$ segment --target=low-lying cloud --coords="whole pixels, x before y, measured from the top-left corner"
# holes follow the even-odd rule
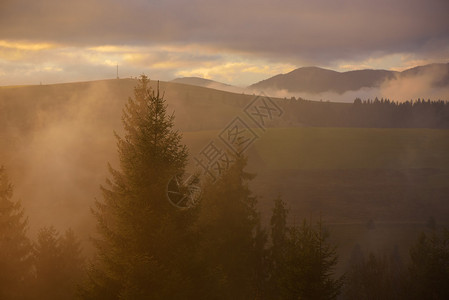
[[[357,97],[363,100],[379,98],[390,99],[391,101],[402,102],[419,99],[443,100],[449,101],[449,74],[443,68],[431,67],[422,72],[416,74],[405,76],[398,72],[394,77],[381,83],[379,87],[366,87],[353,91],[347,91],[343,93],[332,92],[314,93],[289,92],[288,90],[274,90],[274,89],[263,91],[274,97],[284,98],[297,97],[310,100],[319,101],[346,102],[353,102]]]
[[[9,142],[0,149],[1,164],[5,165],[14,185],[14,199],[20,199],[29,218],[30,230],[33,237],[39,228],[52,225],[62,231],[70,227],[80,234],[83,240],[87,240],[94,224],[90,210],[95,198],[101,197],[99,185],[104,183],[107,173],[107,162],[116,163],[114,129],[120,131],[120,117],[123,103],[113,102],[107,95],[111,95],[102,84],[97,83],[94,88],[80,89],[71,93],[64,93],[58,96],[53,93],[41,94],[37,89],[50,90],[45,86],[35,88],[34,92],[12,100],[24,102],[36,100],[35,104],[28,104],[29,108],[21,108],[20,104],[14,104],[16,111],[10,112],[17,120],[2,129],[2,142]],[[28,122],[27,126],[19,128],[24,122]],[[53,86],[52,89],[58,89],[58,86]]]
[[[449,81],[446,83],[439,86],[439,84],[443,79],[449,75],[441,69],[435,68],[431,68],[425,72],[414,76],[401,76],[397,75],[394,79],[386,81],[382,84],[379,90],[380,94],[380,97],[392,99],[402,102],[408,100],[420,98],[422,99],[441,100],[449,101]]]

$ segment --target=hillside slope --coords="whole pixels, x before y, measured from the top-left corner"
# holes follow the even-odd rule
[[[302,113],[310,115],[312,111],[328,114],[352,108],[352,104],[325,103],[306,101],[293,101],[276,99],[284,109],[283,122],[265,130],[253,128],[259,137],[246,153],[249,158],[249,171],[258,175],[251,185],[254,192],[262,197],[260,203],[263,219],[267,222],[274,197],[281,195],[288,203],[293,221],[308,217],[317,218],[320,214],[326,222],[363,224],[370,219],[381,222],[423,222],[432,215],[440,223],[448,222],[449,208],[447,204],[449,168],[449,130],[428,129],[316,128],[285,128],[290,114]],[[108,176],[107,162],[114,167],[118,166],[114,131],[122,135],[121,112],[136,83],[134,79],[124,79],[42,86],[8,87],[0,88],[0,164],[7,168],[15,187],[15,199],[21,200],[30,218],[30,228],[32,235],[42,226],[53,225],[62,231],[71,226],[86,242],[95,224],[90,211],[95,199],[101,198],[100,186]],[[253,99],[253,95],[236,94],[184,84],[160,82],[160,89],[165,92],[169,111],[175,111],[175,125],[183,132],[184,140],[190,151],[190,169],[195,166],[194,158],[211,140],[219,144],[219,133],[237,116],[246,119],[242,109]]]

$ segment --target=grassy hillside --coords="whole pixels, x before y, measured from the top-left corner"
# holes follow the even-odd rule
[[[262,203],[263,210],[268,216],[272,198],[280,194],[290,202],[292,211],[298,218],[321,215],[330,222],[365,222],[370,218],[382,221],[423,222],[432,215],[444,222],[448,222],[449,206],[446,202],[449,194],[449,130],[413,129],[368,129],[346,128],[273,128],[266,131],[248,152],[249,158],[249,168],[258,175],[254,182],[255,191],[264,196]],[[186,143],[190,145],[192,156],[198,153],[210,140],[218,135],[218,131],[184,133]]]
[[[449,130],[415,129],[390,129],[305,127],[301,128],[272,128],[265,131],[254,129],[260,137],[247,152],[249,159],[249,170],[258,175],[251,185],[254,192],[260,196],[260,206],[264,223],[268,221],[274,197],[280,195],[287,201],[291,214],[290,222],[300,222],[304,217],[316,220],[320,217],[331,226],[334,239],[340,243],[343,255],[347,255],[354,244],[359,243],[370,249],[376,249],[373,245],[392,247],[392,241],[406,244],[413,240],[432,215],[439,224],[449,224]],[[125,79],[45,86],[7,87],[0,88],[0,164],[5,164],[14,182],[16,198],[21,199],[29,216],[32,232],[40,227],[52,224],[62,229],[69,226],[80,232],[86,240],[93,227],[90,209],[95,198],[101,197],[99,187],[108,175],[107,162],[117,166],[114,130],[121,134],[121,111],[136,84],[135,80]],[[177,127],[184,132],[184,142],[188,145],[192,159],[212,139],[218,142],[218,133],[236,116],[245,117],[241,110],[255,96],[231,93],[182,84],[161,82],[160,87],[165,94],[170,111],[175,111]],[[367,229],[366,225],[372,219],[376,228]]]
[[[374,129],[352,128],[282,128],[278,129],[272,129],[267,132],[256,146],[258,152],[269,169],[404,169],[437,168],[449,169],[449,134],[449,130],[409,129]]]
[[[449,130],[415,129],[304,128],[273,128],[260,135],[260,139],[248,150],[249,162],[249,170],[257,175],[251,185],[253,191],[261,197],[259,201],[263,220],[268,224],[271,213],[273,199],[279,195],[285,199],[290,210],[290,223],[300,223],[304,217],[316,221],[321,217],[330,230],[332,239],[338,245],[341,259],[340,268],[344,269],[353,247],[358,243],[365,253],[391,251],[396,247],[403,258],[407,260],[408,250],[422,231],[429,231],[425,223],[433,216],[439,225],[449,226],[449,205],[448,201],[449,189]],[[218,135],[219,131],[204,131],[200,132],[186,132],[184,136],[186,143],[190,145],[191,154],[195,155],[212,139]],[[374,226],[367,226],[370,221]]]
[[[133,95],[133,89],[137,82],[133,79],[122,79],[118,80],[111,80],[36,86],[0,87],[0,125],[17,128],[22,134],[35,130],[43,118],[60,119],[70,117],[81,110],[95,110],[99,122],[104,123],[116,129],[121,127],[121,111],[128,98]],[[169,82],[160,82],[160,91],[165,94],[170,111],[175,111],[177,119],[176,125],[183,131],[193,130],[218,129],[244,107],[254,97],[250,95],[237,94],[185,84]],[[152,81],[151,84],[154,90],[157,86],[157,81]]]

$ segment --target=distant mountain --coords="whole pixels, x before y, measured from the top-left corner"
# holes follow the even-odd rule
[[[403,78],[407,78],[417,76],[423,76],[433,74],[433,78],[432,83],[434,87],[449,87],[449,63],[444,64],[432,64],[421,66],[416,67],[402,71],[400,75]]]
[[[336,92],[341,94],[347,91],[357,91],[364,87],[369,88],[379,87],[384,81],[396,78],[417,76],[431,73],[436,74],[437,80],[433,83],[438,86],[444,86],[449,85],[449,63],[446,64],[434,64],[412,68],[401,72],[382,70],[373,70],[369,69],[344,72],[339,72],[316,67],[304,67],[296,69],[286,74],[280,74],[259,82],[250,86],[249,88],[259,90],[285,90],[289,92],[302,92],[311,93]]]
[[[196,86],[205,87],[219,89],[226,89],[232,86],[227,84],[226,84],[212,80],[198,77],[184,77],[180,78],[176,78],[170,82],[192,85]]]

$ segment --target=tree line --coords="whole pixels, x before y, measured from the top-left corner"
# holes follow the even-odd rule
[[[27,235],[28,221],[20,202],[12,200],[13,192],[13,187],[7,176],[5,168],[1,166],[0,171],[0,299],[75,299],[77,292],[77,285],[81,282],[84,275],[84,260],[80,243],[74,232],[69,229],[62,235],[54,227],[44,227],[39,230],[36,241],[31,241]]]
[[[167,113],[164,97],[149,88],[149,78],[142,76],[123,112],[124,137],[117,136],[119,168],[110,167],[110,177],[102,188],[103,199],[96,201],[93,213],[97,221],[97,233],[92,237],[97,254],[85,264],[76,236],[70,230],[61,236],[53,227],[43,228],[34,243],[27,238],[27,221],[20,203],[12,200],[12,186],[3,167],[0,172],[0,299],[290,299],[335,299],[340,296],[356,299],[370,298],[371,293],[377,290],[377,271],[371,276],[372,264],[383,271],[384,261],[357,259],[346,274],[337,274],[335,270],[338,260],[336,246],[329,242],[329,234],[321,221],[315,224],[305,220],[300,225],[287,226],[288,208],[281,198],[274,199],[269,229],[262,226],[257,208],[257,199],[247,185],[255,176],[246,171],[247,158],[241,154],[232,154],[234,162],[215,182],[205,182],[199,204],[188,209],[178,209],[169,202],[166,194],[167,182],[175,175],[184,173],[188,156],[187,148],[181,143],[181,134],[174,129],[174,116]],[[449,237],[446,232],[442,238],[429,238],[424,236],[412,250],[412,279],[424,283],[418,286],[424,293],[430,291],[436,300],[446,295],[447,267],[449,260]],[[381,280],[392,281],[389,270],[396,268],[388,266]]]
[[[293,98],[289,100],[284,99],[283,104],[285,108],[286,118],[295,125],[310,126],[345,127],[390,128],[449,128],[449,102],[441,100],[433,101],[420,98],[403,102],[396,102],[386,98],[376,99],[368,99],[364,100],[357,98],[351,103],[319,102]]]

